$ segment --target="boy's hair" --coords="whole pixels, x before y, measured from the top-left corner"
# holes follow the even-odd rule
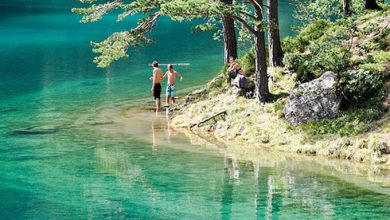
[[[169,70],[173,69],[173,65],[171,64],[169,64],[168,67]]]
[[[158,62],[157,61],[153,61],[152,64],[153,67],[158,67]]]

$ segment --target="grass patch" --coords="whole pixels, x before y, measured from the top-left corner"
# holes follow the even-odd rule
[[[354,107],[342,112],[339,118],[331,119],[326,119],[319,121],[311,121],[306,124],[300,125],[296,128],[308,135],[316,136],[328,134],[334,134],[338,135],[342,137],[347,136],[355,136],[361,134],[370,130],[373,126],[373,122],[381,116],[383,112],[380,101],[374,99],[360,106]],[[297,129],[295,128],[290,126],[290,129]]]

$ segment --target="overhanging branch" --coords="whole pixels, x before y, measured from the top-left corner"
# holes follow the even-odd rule
[[[257,33],[255,29],[250,26],[244,19],[238,16],[233,15],[229,14],[224,15],[228,17],[229,17],[238,21],[247,29],[254,34],[256,34]]]

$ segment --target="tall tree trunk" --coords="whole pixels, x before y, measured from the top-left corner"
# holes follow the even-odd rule
[[[376,9],[374,10],[378,9],[382,9],[381,8],[376,2],[376,0],[364,0],[364,9]]]
[[[236,37],[234,21],[233,19],[229,17],[223,16],[222,19],[223,34],[224,50],[224,61],[226,65],[229,61],[229,57],[232,56],[236,58],[237,56],[237,37]],[[224,4],[231,5],[233,1],[234,0],[221,0]]]
[[[279,29],[278,8],[278,0],[267,0],[268,6],[268,17],[269,23],[268,32],[269,54],[269,62],[271,67],[278,66],[283,66],[283,51],[281,45]]]
[[[256,54],[255,63],[255,69],[257,85],[257,94],[260,102],[263,103],[269,100],[270,96],[268,85],[267,67],[266,62],[265,38],[265,35],[262,24],[255,25],[255,31],[256,33],[254,37],[255,49],[255,56]],[[263,9],[259,7],[255,6],[255,16],[258,21],[262,21],[264,18],[263,13]],[[262,5],[262,0],[254,0],[258,5]]]
[[[343,6],[344,16],[347,17],[351,15],[350,6],[350,0],[343,0]]]

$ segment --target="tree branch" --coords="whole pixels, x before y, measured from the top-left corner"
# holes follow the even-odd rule
[[[255,16],[244,11],[242,11],[238,12],[249,17],[255,20],[256,20],[256,17]]]
[[[253,6],[259,10],[261,10],[262,14],[263,12],[263,10],[262,5],[261,5],[256,1],[252,0],[248,0]]]
[[[238,21],[243,24],[244,27],[254,34],[256,34],[257,33],[255,29],[250,26],[243,18],[233,15],[229,14],[225,14],[225,16],[229,17]]]

